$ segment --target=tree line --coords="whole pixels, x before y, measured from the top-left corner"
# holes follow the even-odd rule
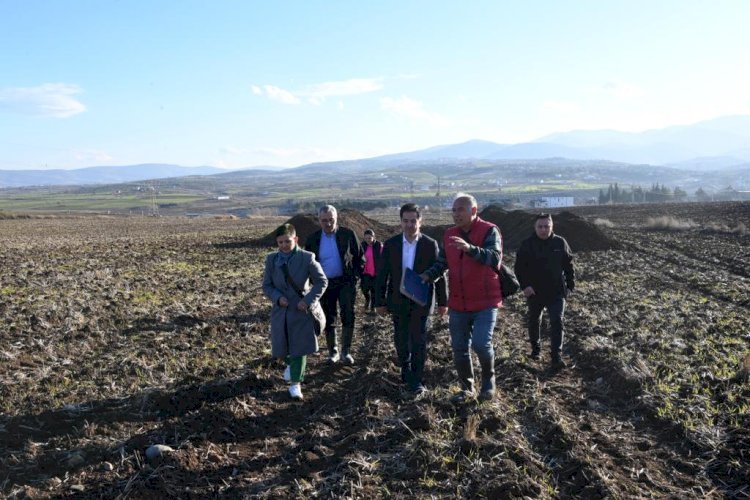
[[[665,185],[657,183],[651,185],[650,189],[646,189],[640,186],[633,186],[629,189],[621,187],[616,183],[609,185],[607,190],[600,189],[598,199],[599,204],[623,203],[658,203],[672,201],[683,201],[687,199],[688,193],[679,187],[671,189]],[[700,191],[704,196],[708,196],[700,189],[696,192],[696,196],[700,198]]]

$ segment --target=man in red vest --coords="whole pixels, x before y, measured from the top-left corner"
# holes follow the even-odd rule
[[[502,238],[497,226],[478,217],[477,212],[478,208],[476,198],[460,192],[454,200],[452,211],[455,226],[446,231],[443,238],[443,247],[438,261],[421,275],[424,281],[433,281],[441,276],[448,269],[449,306],[449,325],[454,361],[461,387],[460,399],[474,398],[474,376],[470,348],[476,353],[480,363],[482,375],[479,399],[491,400],[495,393],[494,354],[492,338],[498,310],[502,303],[501,286],[497,271],[502,260]]]

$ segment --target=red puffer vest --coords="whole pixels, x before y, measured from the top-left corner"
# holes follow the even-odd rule
[[[449,298],[448,305],[450,309],[461,312],[475,312],[491,307],[500,307],[502,303],[501,287],[499,277],[493,268],[479,263],[469,256],[462,253],[450,243],[450,236],[461,236],[462,230],[456,226],[445,231],[443,242],[448,264],[449,288]],[[469,242],[473,245],[481,247],[488,231],[497,226],[478,217],[473,222],[469,234]]]

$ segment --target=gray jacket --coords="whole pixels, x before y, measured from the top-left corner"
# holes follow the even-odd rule
[[[313,253],[298,248],[293,251],[288,261],[289,276],[304,293],[304,298],[301,299],[295,290],[288,282],[279,261],[279,252],[273,252],[266,257],[263,281],[263,292],[272,301],[271,320],[271,334],[272,356],[280,358],[288,355],[299,356],[315,353],[318,349],[318,345],[311,314],[299,311],[296,306],[300,300],[304,300],[309,306],[314,302],[319,300],[326,288],[328,282],[319,263],[317,262]],[[288,301],[289,305],[285,307],[280,306],[278,301],[283,295]]]

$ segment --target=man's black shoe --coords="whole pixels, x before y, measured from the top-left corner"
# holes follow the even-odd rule
[[[551,364],[552,368],[557,370],[562,369],[567,367],[567,363],[563,360],[561,356],[557,355],[553,356]]]

